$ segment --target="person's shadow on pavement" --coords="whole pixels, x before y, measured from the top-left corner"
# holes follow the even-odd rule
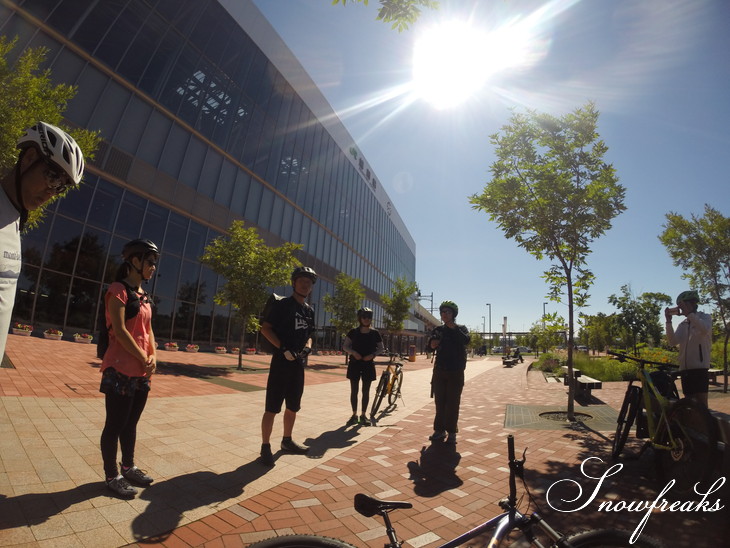
[[[421,449],[419,461],[410,461],[407,466],[410,473],[409,479],[414,482],[414,493],[419,496],[428,497],[433,497],[445,491],[461,486],[463,482],[456,473],[456,468],[462,456],[456,451],[456,444],[437,442]]]
[[[266,474],[271,469],[262,465],[255,460],[228,472],[219,474],[209,471],[200,471],[182,475],[158,482],[140,490],[139,498],[150,502],[142,513],[136,516],[131,523],[131,530],[137,542],[156,543],[165,541],[174,529],[178,527],[185,512],[237,497],[243,492],[246,485]]]
[[[336,449],[349,447],[355,444],[354,438],[358,435],[359,426],[354,428],[344,425],[334,430],[324,432],[315,438],[308,438],[304,443],[309,447],[309,451],[306,457],[314,459],[322,458],[329,449]]]

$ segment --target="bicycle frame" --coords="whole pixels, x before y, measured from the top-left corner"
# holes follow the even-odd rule
[[[649,434],[649,439],[653,447],[665,450],[673,450],[678,446],[669,426],[668,413],[671,403],[669,399],[659,392],[652,379],[645,369],[645,365],[650,364],[662,366],[668,365],[649,361],[622,354],[608,352],[623,361],[627,358],[638,363],[637,379],[641,385],[643,406],[646,412],[647,426]],[[666,430],[668,437],[669,445],[665,445],[657,441]],[[629,383],[627,390],[634,384],[634,378]]]

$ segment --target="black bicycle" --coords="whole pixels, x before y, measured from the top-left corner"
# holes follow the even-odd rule
[[[508,435],[509,479],[509,496],[498,503],[504,512],[452,540],[443,544],[438,548],[455,548],[464,544],[471,540],[491,532],[490,536],[480,540],[484,547],[495,548],[508,538],[511,543],[515,539],[509,535],[516,530],[529,545],[539,548],[597,548],[634,546],[638,548],[660,548],[662,543],[643,534],[631,544],[633,532],[612,529],[590,530],[568,535],[564,535],[553,528],[536,512],[522,514],[517,507],[516,478],[522,480],[530,501],[536,506],[524,480],[524,467],[526,449],[521,459],[515,459],[514,436]],[[364,516],[371,517],[377,514],[383,518],[389,542],[383,546],[387,548],[400,548],[404,542],[399,540],[389,517],[390,512],[397,509],[411,509],[413,504],[407,502],[379,500],[364,494],[357,494],[354,498],[355,509]],[[313,535],[288,535],[273,538],[252,544],[249,548],[354,548],[351,544],[335,539]]]

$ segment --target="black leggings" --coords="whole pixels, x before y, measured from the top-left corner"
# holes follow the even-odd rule
[[[354,414],[357,414],[358,393],[359,385],[359,379],[350,379],[351,390],[350,399],[351,406]],[[362,414],[365,415],[369,403],[370,393],[370,386],[372,381],[363,379],[362,382]]]
[[[122,465],[128,467],[134,465],[134,454],[136,439],[136,426],[145,407],[149,391],[145,390],[134,390],[131,396],[122,396],[114,394],[106,394],[106,421],[101,436],[100,446],[104,465],[104,471],[107,478],[114,478],[119,474],[116,460],[118,443],[121,445]]]

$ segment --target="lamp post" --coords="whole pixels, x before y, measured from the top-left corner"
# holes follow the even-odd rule
[[[486,302],[486,306],[489,307],[489,336],[488,340],[487,345],[489,349],[489,353],[491,354],[491,345],[492,335],[491,330],[492,332],[491,325],[491,304]]]

